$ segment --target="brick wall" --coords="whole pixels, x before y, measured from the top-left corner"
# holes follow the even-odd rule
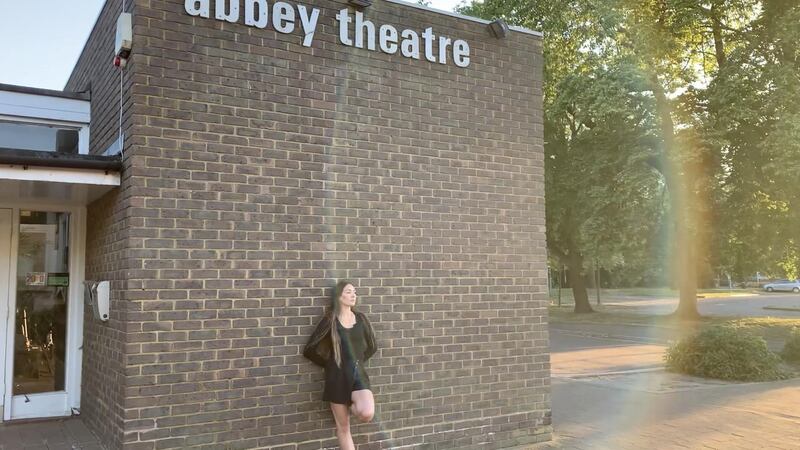
[[[91,307],[85,308],[84,321],[81,401],[81,417],[109,448],[121,448],[125,418],[125,407],[126,323],[128,319],[126,295],[129,258],[129,217],[133,203],[130,198],[131,187],[135,184],[131,169],[132,158],[125,157],[123,164],[121,187],[110,192],[87,207],[86,280],[110,280],[112,289],[109,321],[103,323],[93,318]],[[116,20],[122,9],[122,0],[111,0],[105,4],[65,87],[67,91],[91,91],[91,104],[90,154],[101,154],[118,139],[120,102],[120,72],[112,65]],[[135,63],[131,63],[123,78],[123,117],[122,128],[126,137],[126,156],[131,156],[131,90]],[[135,10],[129,0],[126,7],[129,12]]]
[[[113,290],[109,321],[104,323],[94,318],[90,307],[85,308],[84,324],[81,404],[82,417],[109,448],[121,447],[123,419],[124,380],[125,375],[123,370],[125,306],[119,294],[124,282],[124,274],[121,270],[125,264],[123,251],[125,231],[125,209],[121,202],[121,196],[115,192],[111,192],[88,207],[87,221],[86,278],[90,280],[111,280]]]
[[[365,13],[368,20],[421,31],[425,28],[470,42],[472,62],[466,69],[343,46],[336,41],[333,19],[343,2],[314,1],[323,11],[311,49],[301,46],[299,36],[187,16],[182,1],[137,0],[136,4],[130,150],[126,172],[127,289],[119,294],[125,300],[122,446],[127,449],[204,448],[319,448],[336,446],[330,409],[321,400],[322,372],[299,354],[327,302],[328,289],[339,277],[355,280],[361,308],[373,321],[381,348],[369,366],[377,403],[374,423],[354,426],[355,439],[361,448],[501,448],[549,439],[549,365],[547,334],[541,103],[541,45],[537,37],[516,32],[498,41],[480,24],[377,0]]]

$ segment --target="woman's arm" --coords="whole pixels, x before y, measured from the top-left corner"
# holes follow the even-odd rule
[[[319,346],[330,331],[330,320],[326,314],[318,324],[311,336],[304,349],[303,354],[304,356],[319,366],[326,367],[327,362],[320,354],[318,351]]]
[[[363,320],[366,327],[366,340],[367,346],[364,357],[366,361],[376,353],[377,349],[377,341],[372,327],[370,323],[365,314],[361,313],[361,320]]]

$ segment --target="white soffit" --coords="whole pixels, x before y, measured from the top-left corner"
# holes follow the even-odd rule
[[[34,181],[110,186],[120,186],[120,174],[117,172],[92,169],[79,169],[10,165],[0,165],[0,180],[11,180]]]
[[[0,203],[7,202],[23,203],[28,205],[47,204],[60,204],[72,206],[86,206],[113,189],[113,186],[88,185],[34,181],[0,180]]]

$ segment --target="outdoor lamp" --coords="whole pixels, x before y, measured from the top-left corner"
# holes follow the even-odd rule
[[[349,4],[357,7],[364,8],[369,6],[372,4],[372,0],[349,0],[348,2]]]
[[[496,19],[489,24],[489,28],[492,33],[496,38],[500,39],[505,38],[509,31],[509,27],[507,23],[502,19]]]

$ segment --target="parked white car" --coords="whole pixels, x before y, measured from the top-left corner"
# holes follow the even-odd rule
[[[779,291],[791,291],[796,293],[800,292],[800,280],[780,280],[768,283],[763,286],[764,290],[768,292]]]

